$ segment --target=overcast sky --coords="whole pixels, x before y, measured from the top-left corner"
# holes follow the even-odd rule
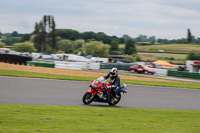
[[[0,31],[4,33],[16,31],[19,33],[31,33],[34,29],[35,22],[39,22],[44,15],[53,15],[56,23],[56,28],[63,29],[72,29],[76,30],[80,32],[90,31],[99,32],[103,32],[108,35],[115,35],[120,37],[126,34],[132,37],[136,37],[140,34],[149,36],[156,36],[157,40],[158,38],[175,39],[186,38],[187,34],[187,29],[190,29],[192,34],[197,37],[200,37],[200,0],[0,0]]]

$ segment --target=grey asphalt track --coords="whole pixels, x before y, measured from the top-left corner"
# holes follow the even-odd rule
[[[88,85],[92,83],[90,82],[60,80],[46,79],[32,78],[12,77],[0,76],[0,104],[14,104],[37,105],[52,105],[75,106],[88,106],[82,103],[82,97],[85,92],[89,89]],[[120,102],[115,107],[122,108],[132,108],[153,109],[164,109],[187,110],[200,110],[200,90],[196,89],[173,88],[169,87],[141,86],[143,85],[128,85],[127,94],[122,94],[122,98]],[[110,107],[105,103],[97,103],[93,102],[89,106],[96,107]]]

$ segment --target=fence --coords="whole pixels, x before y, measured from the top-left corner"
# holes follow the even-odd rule
[[[27,65],[32,66],[44,67],[53,68],[55,67],[55,63],[45,62],[41,62],[31,61],[27,61]]]
[[[200,79],[200,73],[187,72],[179,71],[173,71],[169,70],[167,74],[167,76],[181,77],[186,78],[199,79]]]
[[[130,63],[101,63],[100,65],[100,69],[108,69],[117,68],[119,70],[127,70],[128,71],[130,66],[134,65]]]
[[[108,69],[112,69],[114,67],[118,68],[118,70],[129,70],[129,67],[133,65],[129,63],[122,63],[124,64],[120,63],[97,63],[81,62],[76,62],[60,61],[54,61],[54,63],[45,62],[29,61],[27,62],[29,66],[37,66],[42,67],[57,68],[66,69],[83,70],[93,70]]]
[[[55,68],[69,69],[78,70],[99,70],[100,68],[100,63],[95,63],[81,62],[75,62],[61,61],[54,61],[55,65]]]
[[[164,69],[152,68],[155,72],[155,75],[163,76],[167,76],[167,71],[169,70]]]

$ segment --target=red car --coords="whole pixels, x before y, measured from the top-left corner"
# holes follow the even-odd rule
[[[136,72],[139,73],[152,74],[152,75],[155,74],[155,71],[147,66],[143,65],[134,65],[129,67],[129,71],[134,72],[132,73]]]

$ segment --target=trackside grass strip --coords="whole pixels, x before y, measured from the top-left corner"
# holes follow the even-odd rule
[[[200,133],[200,111],[169,110],[140,109],[121,108],[101,107],[82,107],[60,106],[47,106],[25,105],[0,105],[0,133],[35,133],[39,132],[46,133],[74,133],[72,132],[81,133],[189,133]]]
[[[0,75],[3,76],[11,76],[22,77],[39,78],[56,79],[65,80],[69,80],[86,81],[92,81],[98,77],[90,77],[72,76],[66,75],[50,74],[44,73],[30,72],[22,71],[10,70],[6,70],[0,69]],[[125,79],[121,79],[121,83],[133,84],[138,85],[145,85],[158,86],[169,87],[186,88],[200,89],[200,83],[188,82],[182,83],[174,82],[176,83],[171,82],[167,82],[170,80],[166,80],[166,82],[162,82],[154,81],[143,81],[135,80]]]

